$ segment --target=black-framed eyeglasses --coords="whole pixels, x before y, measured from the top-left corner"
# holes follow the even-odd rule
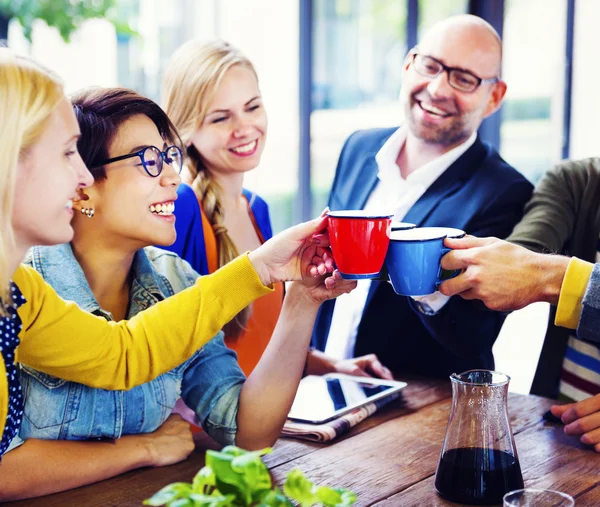
[[[141,164],[148,175],[152,177],[158,177],[162,171],[164,162],[171,166],[177,173],[181,173],[183,165],[183,157],[182,150],[178,147],[174,145],[168,147],[163,151],[154,146],[148,146],[137,152],[107,159],[96,166],[93,170],[114,162],[135,157],[140,157]]]
[[[429,56],[420,54],[415,52],[413,55],[413,65],[415,70],[421,75],[433,79],[443,72],[447,72],[449,85],[462,92],[470,93],[475,91],[482,83],[494,83],[499,81],[500,77],[488,78],[481,78],[468,71],[458,68],[445,66],[441,61]]]

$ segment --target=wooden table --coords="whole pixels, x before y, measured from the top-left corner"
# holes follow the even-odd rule
[[[411,380],[400,399],[357,426],[346,437],[327,445],[282,439],[275,445],[273,453],[264,458],[276,481],[281,482],[289,470],[298,467],[314,482],[349,488],[358,494],[357,506],[448,506],[457,505],[444,500],[436,494],[433,483],[451,403],[450,381]],[[578,439],[564,435],[561,426],[543,422],[542,415],[553,403],[543,398],[511,394],[509,400],[511,422],[526,487],[560,489],[576,498],[576,507],[600,506],[600,454],[579,443]],[[205,434],[198,439],[197,449],[184,463],[157,469],[142,469],[86,487],[41,498],[3,504],[7,506],[66,507],[72,506],[101,507],[117,507],[140,506],[143,500],[165,485],[177,481],[189,481],[204,464],[204,450],[217,447]]]

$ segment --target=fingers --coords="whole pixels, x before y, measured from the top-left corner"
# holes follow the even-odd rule
[[[323,246],[321,247],[326,247],[330,246],[329,237],[330,236],[326,233],[320,233],[312,236],[311,241],[314,245]]]
[[[442,258],[440,263],[442,268],[448,270],[457,270],[464,269],[475,263],[475,257],[479,249],[465,249],[463,250],[453,250],[445,254]]]
[[[600,413],[596,413],[591,415],[581,418],[565,426],[564,429],[565,433],[569,435],[583,435],[581,442],[592,444],[600,443],[600,439],[593,441],[590,436],[590,441],[585,441],[584,438],[591,434],[595,434],[597,438],[600,437]]]
[[[467,235],[462,238],[446,238],[444,241],[445,246],[457,250],[468,249],[476,247],[481,247],[489,245],[499,241],[501,241],[497,238],[493,237],[479,238],[471,235]]]
[[[570,405],[568,409],[563,413],[562,418],[563,423],[567,425],[581,418],[600,412],[600,395],[596,395],[579,402]]]
[[[449,296],[459,295],[467,300],[476,299],[476,295],[471,288],[471,281],[467,277],[467,275],[463,273],[454,278],[445,281],[441,283],[438,290],[444,295]]]
[[[350,375],[361,377],[366,377],[371,378],[371,375],[360,367],[358,365],[354,364],[353,366],[343,369],[345,370],[339,372],[344,373]]]
[[[553,405],[550,410],[553,415],[557,417],[561,418],[564,413],[575,404],[573,403],[569,404],[563,405]]]
[[[393,376],[390,370],[383,365],[379,360],[375,354],[370,354],[357,359],[357,362],[362,365],[360,366],[367,371],[372,372],[376,377],[385,379],[389,380],[393,380]]]
[[[333,275],[328,277],[324,279],[325,288],[331,291],[330,298],[339,296],[343,294],[348,293],[355,289],[357,285],[356,281],[344,280],[339,276],[339,272],[335,271],[338,273],[338,278]]]
[[[327,249],[322,248],[318,248],[315,253],[311,259],[310,264],[308,268],[308,272],[310,276],[316,277],[321,276],[334,271],[335,267],[334,261]]]
[[[326,288],[330,290],[335,289],[340,289],[339,295],[350,292],[354,289],[357,285],[356,281],[344,280],[337,269],[333,271],[332,275],[324,279],[324,284]]]
[[[556,416],[561,417],[562,422],[565,423],[564,432],[569,435],[580,436],[580,441],[585,444],[592,445],[597,452],[600,452],[600,395],[596,395],[582,401],[561,406],[557,405],[551,407],[551,412]]]
[[[595,428],[594,430],[586,432],[580,439],[581,442],[587,445],[594,445],[597,451],[599,450],[600,446],[600,428]]]
[[[323,232],[327,228],[328,218],[327,216],[322,215],[309,221],[298,224],[284,231],[288,238],[291,238],[295,240],[303,240],[312,238],[313,236]]]

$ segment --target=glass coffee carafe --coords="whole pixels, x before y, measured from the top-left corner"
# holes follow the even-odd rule
[[[470,370],[459,375],[455,374],[451,375],[453,400],[448,424],[435,479],[435,486],[439,494],[451,501],[464,504],[479,505],[501,505],[504,494],[510,491],[523,488],[523,479],[508,416],[507,402],[510,377],[498,372],[486,370]]]

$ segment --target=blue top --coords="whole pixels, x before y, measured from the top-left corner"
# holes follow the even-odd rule
[[[178,198],[175,204],[175,212],[176,220],[175,225],[177,236],[175,243],[168,247],[161,247],[177,254],[191,265],[193,269],[203,275],[209,273],[200,206],[196,195],[190,186],[182,183],[177,190]],[[264,200],[248,190],[243,189],[243,194],[251,205],[251,209],[259,229],[265,241],[273,237],[269,214],[268,206]]]
[[[222,444],[233,443],[237,429],[236,421],[240,392],[245,378],[237,363],[235,353],[225,347],[221,332],[183,364],[147,383],[126,391],[113,391],[92,388],[45,374],[25,366],[21,368],[21,380],[25,397],[24,416],[19,435],[13,442],[12,449],[28,438],[82,440],[94,438],[116,439],[123,435],[153,432],[167,419],[180,396],[195,413],[206,432]],[[187,263],[171,253],[154,247],[150,247],[137,251],[132,266],[132,280],[128,318],[164,299],[194,284],[198,276]],[[26,259],[64,299],[74,301],[84,310],[112,321],[112,315],[100,308],[76,259],[69,244],[50,247],[34,247]]]
[[[15,362],[15,350],[20,341],[18,335],[22,328],[22,322],[16,310],[25,303],[25,299],[16,285],[11,282],[10,291],[13,301],[4,306],[8,315],[0,318],[0,350],[2,354],[6,371],[8,391],[8,412],[3,435],[0,441],[0,457],[5,453],[11,441],[15,438],[23,416],[23,400],[22,391]]]

